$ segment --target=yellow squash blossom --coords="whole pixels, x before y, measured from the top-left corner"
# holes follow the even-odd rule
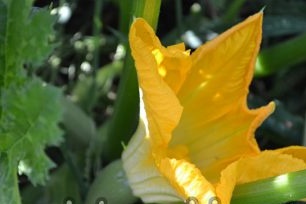
[[[263,13],[261,12],[250,17],[243,22],[235,26],[211,41],[203,45],[191,54],[182,44],[167,47],[163,47],[150,26],[142,19],[136,19],[132,25],[129,36],[129,40],[137,71],[141,95],[141,110],[139,127],[124,152],[122,157],[126,173],[134,194],[138,196],[145,202],[173,202],[185,200],[190,197],[195,197],[202,204],[212,203],[212,198],[217,197],[222,204],[230,203],[232,193],[235,185],[306,168],[306,150],[301,147],[292,147],[271,151],[265,151],[261,152],[254,137],[255,130],[274,109],[274,102],[255,110],[248,109],[246,102],[248,87],[252,78],[254,65],[261,41]]]

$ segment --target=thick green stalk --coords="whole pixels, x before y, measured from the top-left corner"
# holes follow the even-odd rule
[[[306,61],[306,33],[295,38],[268,48],[261,51],[257,59],[255,71],[255,76],[259,77],[262,76],[266,76],[272,74],[276,72],[282,68],[292,66],[301,62]]]
[[[122,147],[122,143],[127,143],[136,129],[138,122],[139,106],[139,102],[138,85],[136,71],[134,67],[134,62],[131,56],[129,49],[128,50],[119,87],[118,94],[113,115],[109,126],[108,133],[108,144],[105,151],[106,155],[105,155],[108,159],[112,160],[120,157],[123,149]],[[134,17],[141,17],[145,19],[154,29],[157,25],[161,0],[135,0],[133,10],[133,16],[131,16],[131,23]]]
[[[267,179],[257,181],[236,186],[232,197],[231,204],[246,204],[244,203],[253,204],[263,204],[261,203],[278,204],[298,200],[306,198],[306,170],[301,170],[303,171],[294,172]]]

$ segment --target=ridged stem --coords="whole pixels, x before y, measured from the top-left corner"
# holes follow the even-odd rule
[[[306,198],[306,170],[301,170],[303,171],[299,171],[281,175],[276,177],[261,180],[250,183],[239,185],[235,188],[231,202],[231,204],[246,204],[244,203],[253,204],[260,204],[264,203],[275,204],[286,203],[284,202],[294,201]]]

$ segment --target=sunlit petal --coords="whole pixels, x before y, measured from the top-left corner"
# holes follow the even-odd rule
[[[177,191],[181,195],[186,199],[189,197],[194,197],[203,204],[207,204],[211,198],[216,196],[214,188],[203,176],[200,170],[198,169],[192,164],[184,160],[178,160],[174,159],[164,158],[161,163],[159,168],[161,172],[169,180],[172,185]]]

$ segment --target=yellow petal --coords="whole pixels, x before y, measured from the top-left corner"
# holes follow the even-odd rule
[[[222,204],[229,204],[231,199],[233,190],[236,185],[254,181],[283,174],[290,172],[301,170],[306,168],[306,163],[302,160],[291,156],[286,154],[282,154],[276,151],[263,151],[260,155],[253,157],[246,157],[239,160],[229,165],[226,169],[222,171],[220,182],[216,188],[217,195],[220,199]]]
[[[258,13],[230,29],[215,39],[205,44],[192,54],[193,63],[190,72],[180,90],[178,94],[180,101],[184,108],[181,120],[178,126],[174,131],[173,138],[170,145],[185,144],[189,150],[189,156],[191,160],[204,174],[209,180],[216,181],[219,176],[221,170],[231,162],[243,155],[253,155],[259,153],[259,149],[254,138],[254,133],[256,129],[262,122],[274,109],[274,104],[272,103],[265,107],[254,110],[249,110],[246,103],[246,98],[248,93],[248,89],[252,76],[256,56],[258,52],[261,39],[262,13]]]
[[[201,104],[203,100],[212,102],[213,99],[219,103],[220,103],[221,98],[228,100],[223,104],[230,105],[236,102],[236,100],[246,96],[248,91],[248,87],[252,78],[254,66],[261,40],[262,30],[262,12],[252,16],[223,33],[216,38],[197,49],[192,55],[192,62],[193,64],[190,73],[185,82],[182,89],[179,93],[179,96],[183,104],[189,105],[192,103],[198,102]],[[216,97],[217,93],[219,93],[220,97]]]
[[[288,146],[290,147],[281,148],[274,151],[276,151],[281,153],[290,155],[296,158],[298,158],[304,160],[306,163],[306,147],[302,146]]]
[[[139,196],[145,203],[160,202],[160,203],[167,202],[175,202],[181,200],[180,196],[170,184],[166,178],[161,174],[155,163],[155,159],[153,157],[153,153],[149,139],[147,136],[146,127],[142,120],[140,120],[137,130],[124,151],[122,156],[123,166],[130,185],[133,191],[134,195]]]
[[[165,175],[168,179],[172,185],[183,198],[185,201],[189,197],[195,197],[202,204],[208,204],[211,198],[215,197],[214,187],[204,178],[199,169],[198,169],[192,164],[184,160],[179,160],[167,158],[164,158],[161,162],[159,169],[160,169],[161,173]]]
[[[142,19],[136,19],[132,26],[130,34],[130,41],[131,45],[136,43],[135,34],[136,34],[138,39],[142,41],[144,47],[138,47],[140,52],[143,48],[148,49],[154,58],[156,62],[156,68],[164,80],[173,91],[177,93],[185,79],[188,72],[191,66],[191,60],[189,51],[185,51],[185,47],[183,43],[167,47],[167,48],[163,47],[150,26]],[[134,46],[139,46],[138,44]]]
[[[185,47],[183,42],[179,44],[167,47],[167,49],[163,50],[164,55],[163,60],[159,65],[159,71],[164,71],[162,76],[164,80],[173,90],[176,94],[178,92],[186,78],[188,72],[191,67],[191,59],[189,55],[189,51],[185,51]]]
[[[181,115],[182,108],[173,90],[167,85],[158,72],[159,65],[155,58],[155,56],[152,52],[157,49],[162,49],[159,41],[150,27],[143,19],[137,19],[132,25],[130,32],[129,38],[132,55],[135,61],[135,65],[137,70],[138,79],[140,87],[143,93],[141,100],[143,100],[145,116],[143,119],[147,121],[150,140],[153,145],[165,148],[168,144],[173,130],[177,125]]]

